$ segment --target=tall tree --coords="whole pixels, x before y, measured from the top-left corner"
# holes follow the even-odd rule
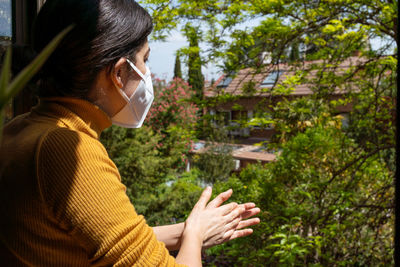
[[[291,47],[289,55],[289,59],[291,62],[295,62],[299,60],[300,60],[299,44],[297,43],[293,43]]]
[[[189,41],[188,67],[188,83],[191,85],[196,97],[201,100],[203,96],[204,78],[201,69],[202,65],[202,61],[200,57],[199,40],[199,34],[198,30],[190,25],[186,25],[185,32],[187,37]]]
[[[179,52],[178,54],[177,52],[176,56],[174,70],[174,77],[172,78],[182,78],[181,64]]]

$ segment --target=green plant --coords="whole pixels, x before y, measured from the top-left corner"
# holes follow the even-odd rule
[[[7,49],[1,71],[0,78],[0,141],[2,136],[4,110],[6,106],[12,98],[16,96],[17,94],[29,81],[38,71],[68,32],[74,27],[71,25],[65,29],[54,38],[41,52],[31,63],[27,66],[10,82],[11,72],[11,55],[12,51],[11,46]]]

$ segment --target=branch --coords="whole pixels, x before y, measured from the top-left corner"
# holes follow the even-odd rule
[[[390,145],[386,146],[380,147],[369,153],[365,155],[359,157],[348,163],[343,167],[337,171],[333,173],[333,175],[331,179],[329,180],[327,184],[331,183],[336,177],[361,160],[365,160],[370,157],[379,152],[380,151],[393,148],[396,147],[393,145]]]

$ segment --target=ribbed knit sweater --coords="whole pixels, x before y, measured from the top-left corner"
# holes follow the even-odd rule
[[[126,189],[121,182],[119,173],[115,165],[110,159],[105,149],[98,139],[101,131],[111,125],[109,117],[96,106],[86,101],[72,98],[53,98],[44,100],[29,113],[19,116],[5,126],[0,153],[0,204],[1,220],[0,266],[143,266],[177,266],[162,242],[157,241],[152,228],[147,225],[144,218],[136,213],[126,194]]]

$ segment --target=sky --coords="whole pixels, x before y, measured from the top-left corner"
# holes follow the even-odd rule
[[[0,0],[0,36],[11,36],[11,1],[9,0]]]
[[[183,36],[177,31],[173,31],[170,37],[164,42],[159,41],[155,42],[150,41],[149,44],[151,50],[148,63],[150,69],[153,74],[158,78],[169,80],[173,78],[176,51],[181,48],[189,45],[184,36]],[[213,77],[216,81],[222,74],[216,66],[218,64],[214,63],[202,67],[202,72],[206,80],[211,81]],[[181,59],[182,64],[181,65],[183,74],[187,73],[187,69],[185,69],[185,65]],[[201,50],[206,48],[204,46],[200,45]]]

